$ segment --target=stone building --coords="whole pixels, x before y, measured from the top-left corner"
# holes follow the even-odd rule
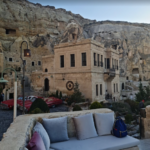
[[[47,91],[52,93],[57,90],[62,91],[63,94],[69,95],[73,93],[73,89],[75,82],[78,82],[80,90],[85,97],[93,101],[98,100],[96,101],[101,101],[105,100],[106,96],[110,97],[115,101],[119,100],[120,92],[119,69],[119,54],[118,50],[116,46],[112,46],[111,48],[105,48],[102,44],[91,39],[82,39],[82,40],[70,42],[62,43],[59,44],[54,47],[55,54],[42,57],[42,71],[36,71],[31,74],[31,78],[32,86],[36,91],[41,90]]]

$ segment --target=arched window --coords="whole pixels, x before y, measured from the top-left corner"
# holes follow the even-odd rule
[[[45,72],[48,72],[48,69],[46,67]]]

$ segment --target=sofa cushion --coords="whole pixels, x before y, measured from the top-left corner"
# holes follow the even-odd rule
[[[36,132],[38,132],[40,135],[44,143],[46,150],[49,150],[50,146],[50,139],[46,131],[41,123],[37,122],[33,129],[33,133]]]
[[[90,114],[83,115],[78,117],[75,117],[73,118],[75,125],[77,136],[78,139],[81,140],[89,138],[98,136],[95,128],[93,117],[93,116],[90,112]]]
[[[68,141],[56,143],[51,144],[51,148],[53,148],[57,150],[118,150],[122,149],[136,146],[140,143],[139,140],[136,139],[130,136],[127,136],[123,138],[118,138],[114,136],[110,135],[106,135],[108,136],[99,136],[97,137],[84,140],[78,140],[75,138],[70,138],[70,140]]]
[[[39,134],[40,133],[34,132],[33,136],[32,137],[27,146],[28,150],[46,150],[45,147],[45,146],[41,137]]]
[[[111,113],[95,113],[94,115],[96,127],[98,134],[99,135],[106,135],[111,134],[111,131],[113,127],[114,121],[114,114],[113,112]]]
[[[44,117],[43,121],[43,125],[47,132],[49,136],[52,143],[57,142],[59,142],[69,140],[68,136],[67,127],[67,117],[62,117],[58,118],[46,119]]]

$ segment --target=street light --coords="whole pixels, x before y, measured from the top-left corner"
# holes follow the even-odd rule
[[[24,49],[24,57],[31,57],[31,53],[29,48],[28,50],[28,43],[25,41],[24,40],[21,44],[20,51],[20,57],[22,61],[23,65],[23,78],[22,83],[23,89],[22,93],[23,91],[23,114],[25,114],[25,108],[24,110],[25,105],[24,96],[24,84],[25,78],[24,80],[25,72],[25,62],[22,57],[22,46],[24,42],[27,44],[27,49]]]
[[[4,71],[9,70],[9,69],[14,71],[15,72],[15,76],[14,89],[14,108],[13,119],[15,119],[16,118],[17,106],[16,107],[17,103],[17,73],[15,69],[11,68],[5,68],[2,72],[1,76],[0,83],[7,83],[8,81],[3,78],[3,75]]]

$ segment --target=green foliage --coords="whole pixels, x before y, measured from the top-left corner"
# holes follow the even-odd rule
[[[113,111],[122,113],[125,112],[132,113],[131,109],[129,104],[125,103],[115,102],[116,103],[112,103],[112,105],[110,109],[114,110]]]
[[[60,91],[59,99],[60,98],[61,100],[62,96],[62,92]]]
[[[96,101],[94,102],[90,105],[90,109],[95,109],[102,108],[102,104],[100,104],[100,103]]]
[[[73,111],[81,111],[82,110],[80,106],[79,105],[75,105],[73,109]]]
[[[76,103],[85,102],[84,96],[82,94],[79,89],[79,84],[76,82],[74,86],[74,92],[69,98],[67,101],[67,102],[69,106],[73,103]]]
[[[130,124],[133,119],[132,115],[131,114],[127,114],[125,117],[125,122],[128,124]]]
[[[148,101],[144,103],[145,107],[149,105],[150,105],[150,101]]]
[[[29,114],[30,113],[36,109],[37,108],[38,108],[44,113],[48,113],[49,111],[50,113],[49,108],[45,101],[39,98],[37,98],[32,104],[29,110]]]
[[[133,113],[138,113],[139,111],[139,102],[134,101],[129,99],[125,100],[124,102],[129,104]]]
[[[31,110],[31,114],[35,114],[44,113],[40,110],[42,109],[36,108],[32,111]]]
[[[56,97],[56,94],[54,93],[52,93],[48,96],[51,97]]]
[[[142,84],[141,82],[139,85],[139,91],[136,95],[136,101],[141,102],[139,101],[145,100],[146,101],[150,101],[150,86],[149,85],[145,87],[145,90]]]
[[[56,90],[56,95],[55,95],[58,99],[58,90]]]

